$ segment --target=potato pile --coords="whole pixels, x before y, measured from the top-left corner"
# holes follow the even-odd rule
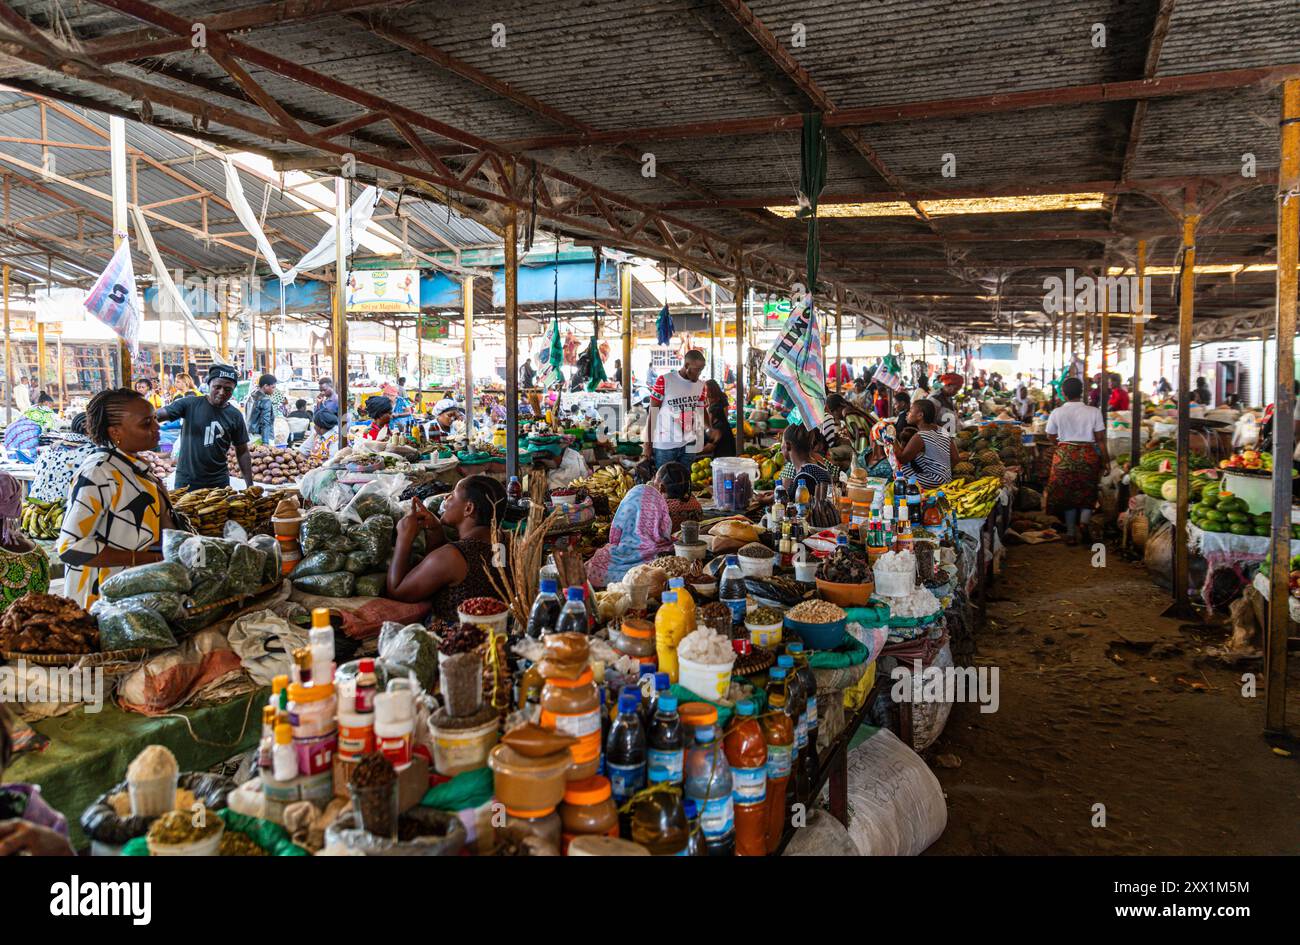
[[[307,456],[292,449],[263,445],[250,447],[250,457],[255,481],[271,484],[286,484],[291,483],[311,469],[311,463]],[[235,454],[232,449],[228,454],[228,468],[232,476],[243,477]]]
[[[170,456],[151,451],[144,451],[136,455],[141,459],[148,463],[153,474],[160,480],[164,480],[170,475],[174,468],[174,461]]]

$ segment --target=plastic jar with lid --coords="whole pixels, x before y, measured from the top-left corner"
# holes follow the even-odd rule
[[[655,662],[656,650],[654,635],[654,625],[648,620],[627,616],[612,635],[610,641],[613,648],[621,654],[635,658],[642,664]]]
[[[288,687],[289,695],[288,709],[294,738],[302,739],[319,737],[335,733],[337,725],[338,700],[333,683],[325,682],[308,686],[293,683]]]
[[[554,807],[540,810],[523,810],[506,807],[506,821],[505,828],[510,831],[531,834],[558,853],[561,845],[562,825],[561,818]]]
[[[603,835],[617,838],[619,834],[618,810],[613,799],[610,780],[598,775],[579,781],[570,782],[565,791],[563,804],[559,808],[562,825],[562,853],[567,854],[570,843],[579,835]]]
[[[541,726],[576,739],[576,743],[571,748],[573,764],[568,773],[568,780],[575,781],[591,777],[598,772],[601,743],[601,724],[600,699],[591,669],[587,668],[575,679],[548,678],[542,688],[539,721]]]

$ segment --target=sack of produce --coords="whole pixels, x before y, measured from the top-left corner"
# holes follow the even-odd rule
[[[102,612],[119,604],[135,604],[155,611],[167,621],[177,620],[187,616],[188,608],[193,605],[192,599],[186,595],[164,591],[160,591],[134,595],[114,602],[102,597],[91,606],[90,613],[97,617]]]
[[[344,559],[343,569],[357,575],[363,574],[371,570],[376,563],[370,555],[364,552],[358,551],[354,551],[347,554]]]
[[[191,590],[191,577],[189,572],[181,563],[163,561],[124,569],[105,580],[100,587],[101,596],[114,600],[145,593],[163,591],[184,594]]]
[[[290,573],[290,580],[295,582],[304,577],[345,570],[346,555],[331,551],[316,551],[303,557]]]
[[[282,551],[279,541],[272,535],[255,535],[249,541],[250,545],[264,553],[266,557],[264,562],[261,583],[265,585],[277,583],[281,579],[282,573]]]
[[[166,649],[176,646],[176,640],[167,620],[154,610],[137,603],[121,600],[105,605],[97,615],[102,650],[112,650],[142,648],[152,650]]]
[[[381,628],[378,643],[378,656],[391,668],[396,667],[401,673],[413,673],[420,688],[426,692],[433,692],[438,678],[438,646],[432,634],[421,624],[402,625],[395,622],[385,622]]]
[[[367,518],[364,523],[348,530],[356,550],[368,556],[371,562],[377,564],[388,561],[392,551],[395,523],[395,519],[387,514],[377,514]]]
[[[176,529],[165,529],[162,534],[161,546],[164,561],[173,562],[180,562],[179,551],[185,541],[193,537],[192,533]]]
[[[411,483],[404,475],[384,475],[362,486],[341,514],[344,521],[362,523],[376,515],[385,515],[395,518],[406,513],[409,509],[409,504],[402,502],[399,497]]]
[[[266,556],[263,552],[248,544],[236,544],[231,553],[229,577],[226,585],[234,594],[250,594],[261,586]]]
[[[356,576],[349,571],[339,571],[306,576],[292,580],[295,588],[309,593],[331,597],[344,598],[353,596],[355,587]]]
[[[357,576],[355,583],[355,596],[382,597],[386,590],[386,582],[387,576],[386,572],[377,572]]]
[[[82,831],[93,843],[113,847],[119,846],[136,837],[143,837],[156,817],[152,816],[132,816],[127,782],[123,781],[100,796],[83,811],[80,820]],[[214,811],[225,806],[228,793],[236,788],[234,781],[222,775],[203,772],[182,773],[177,784],[176,810],[189,810],[197,802]]]
[[[221,582],[223,586],[229,571],[230,557],[233,547],[232,543],[220,538],[201,536],[192,536],[182,543],[177,553],[178,560],[191,574],[192,588],[202,583]]]
[[[341,528],[338,516],[327,508],[314,508],[307,515],[301,524],[299,539],[302,551],[305,556],[328,547],[341,536]]]

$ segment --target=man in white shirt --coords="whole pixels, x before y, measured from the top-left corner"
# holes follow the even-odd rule
[[[655,381],[645,431],[643,452],[645,457],[653,459],[657,468],[669,462],[682,462],[689,466],[703,445],[706,429],[705,418],[704,385],[700,379],[706,360],[701,350],[690,350],[685,356],[681,370],[660,375]]]
[[[18,413],[23,413],[32,407],[30,391],[26,378],[20,375],[14,388],[14,396],[15,408]]]

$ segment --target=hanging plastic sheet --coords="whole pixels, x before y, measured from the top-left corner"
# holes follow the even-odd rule
[[[150,258],[154,273],[164,298],[170,299],[172,306],[197,334],[200,342],[209,352],[214,363],[223,364],[229,363],[221,355],[216,345],[216,339],[196,321],[191,310],[176,286],[170,272],[163,263],[150,231],[146,218],[138,205],[132,205],[132,211],[136,225],[139,242]]]

